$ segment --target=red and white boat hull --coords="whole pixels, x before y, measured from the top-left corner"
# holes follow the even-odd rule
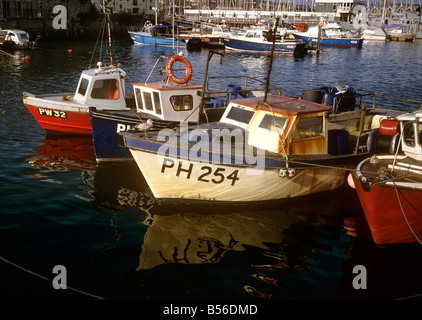
[[[372,183],[361,182],[357,174],[351,174],[353,181],[349,180],[349,184],[356,189],[360,201],[369,227],[374,241],[378,245],[386,245],[409,244],[418,242],[418,239],[422,239],[422,187],[420,184],[401,182],[393,182],[387,179],[382,182]]]
[[[87,108],[75,108],[75,111],[71,111],[60,109],[54,109],[35,106],[27,103],[26,106],[36,120],[45,132],[50,133],[59,133],[76,134],[91,135],[92,131],[89,113]]]

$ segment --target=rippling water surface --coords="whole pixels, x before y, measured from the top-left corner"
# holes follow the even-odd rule
[[[13,57],[0,55],[0,151],[0,205],[0,298],[29,299],[186,299],[251,299],[255,301],[298,299],[391,299],[421,297],[421,248],[376,248],[373,244],[355,193],[347,186],[335,191],[273,207],[236,210],[215,206],[205,209],[190,206],[165,208],[157,206],[147,186],[134,163],[122,165],[96,165],[90,139],[73,137],[47,138],[43,132],[22,103],[22,92],[49,93],[74,91],[81,71],[90,65],[94,43],[47,43],[43,48],[25,52],[15,52]],[[364,43],[362,49],[324,48],[319,55],[310,54],[301,59],[285,56],[274,56],[271,84],[282,86],[284,95],[297,96],[304,90],[317,88],[329,84],[350,85],[360,93],[377,92],[405,98],[422,99],[422,42],[411,43]],[[131,91],[131,83],[145,81],[158,56],[173,54],[171,49],[147,48],[119,42],[115,47],[114,58],[127,71],[126,86]],[[267,74],[268,57],[261,55],[234,53],[228,52],[220,66],[218,57],[212,57],[208,76],[245,75],[262,78]],[[203,83],[207,51],[185,52],[194,69],[193,82]],[[66,266],[68,290],[55,290],[52,285],[53,269],[57,265]],[[353,289],[353,267],[363,265],[367,271],[367,289]],[[406,111],[416,107],[408,103],[387,104],[387,106]],[[32,59],[23,61],[23,55],[29,55]],[[151,76],[156,80],[162,77],[155,73]]]

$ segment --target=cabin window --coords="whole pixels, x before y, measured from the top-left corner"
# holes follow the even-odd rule
[[[422,145],[422,124],[420,123],[417,124],[418,136],[418,144],[421,145]]]
[[[139,109],[143,109],[143,105],[141,91],[139,88],[135,88],[135,95],[136,101],[138,108]]]
[[[403,130],[403,140],[406,145],[410,147],[415,147],[415,135],[414,126],[412,122],[408,122],[404,125]]]
[[[86,93],[87,89],[89,82],[90,81],[85,78],[82,78],[78,91],[78,93],[82,95],[83,97]]]
[[[119,97],[118,83],[116,79],[102,79],[94,82],[94,85],[92,90],[91,97],[95,99],[108,99],[117,100]]]
[[[323,118],[322,116],[320,117],[300,118],[294,130],[293,135],[292,134],[293,139],[299,139],[310,138],[324,135],[323,128]]]
[[[281,133],[283,132],[284,125],[286,121],[286,118],[275,116],[268,114],[266,114],[259,125],[259,128],[262,128],[272,132]]]
[[[162,114],[161,110],[161,106],[160,97],[158,92],[153,92],[154,103],[155,107],[156,113],[161,115]]]
[[[193,99],[192,95],[181,95],[177,96],[172,96],[170,97],[170,101],[175,111],[182,111],[191,110],[193,107]]]
[[[254,114],[254,112],[252,111],[234,107],[232,107],[228,113],[226,117],[226,118],[230,119],[247,124],[250,122]]]
[[[143,96],[144,104],[146,110],[153,111],[153,107],[151,95],[149,92],[143,92]]]

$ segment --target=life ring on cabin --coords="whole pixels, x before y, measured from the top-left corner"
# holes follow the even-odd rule
[[[325,20],[321,20],[318,25],[320,27],[324,27],[325,25]]]
[[[187,59],[180,55],[174,55],[167,60],[166,67],[165,66],[167,75],[172,82],[179,84],[185,84],[189,82],[192,77],[192,67],[190,63]],[[186,72],[186,76],[182,78],[176,77],[173,72],[172,67],[173,69],[173,65],[176,61],[180,62],[185,66]]]

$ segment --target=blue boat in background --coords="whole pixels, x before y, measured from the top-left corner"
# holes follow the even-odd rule
[[[273,42],[271,39],[271,34],[269,28],[255,28],[247,30],[244,34],[234,34],[228,37],[223,37],[224,44],[227,50],[248,52],[261,53],[270,53],[272,48]],[[274,54],[287,54],[299,56],[300,55],[305,55],[307,51],[305,42],[301,40],[296,40],[287,36],[277,33],[274,45]]]
[[[345,32],[340,24],[334,23],[326,23],[323,19],[320,23],[321,28],[320,45],[323,46],[334,46],[357,47],[361,47],[363,42],[363,38],[355,36],[349,32]],[[293,36],[298,40],[301,40],[307,43],[309,47],[316,48],[318,41],[318,26],[313,26],[308,28],[308,30],[303,32],[292,32]]]
[[[163,24],[153,25],[150,21],[146,21],[145,26],[138,31],[128,31],[128,32],[135,44],[153,46],[171,47],[176,46],[186,46],[186,43],[181,41],[177,41],[174,36],[173,27],[169,25],[161,25]]]

